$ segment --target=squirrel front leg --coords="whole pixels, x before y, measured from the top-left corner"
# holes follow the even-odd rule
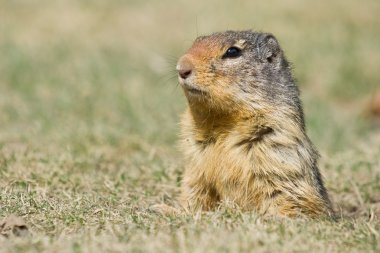
[[[219,202],[219,198],[214,189],[209,187],[205,187],[202,185],[196,184],[198,185],[189,186],[188,184],[184,183],[182,187],[182,190],[179,201],[182,208],[178,208],[164,204],[156,204],[150,207],[150,210],[165,216],[174,216],[179,215],[183,213],[193,213],[201,210],[205,211],[213,209],[217,204]]]
[[[182,192],[180,198],[180,203],[185,210],[192,212],[200,210],[207,211],[212,209],[220,202],[220,198],[215,188],[211,186],[206,184],[202,184],[202,182],[198,182],[194,184],[184,181],[182,185]]]

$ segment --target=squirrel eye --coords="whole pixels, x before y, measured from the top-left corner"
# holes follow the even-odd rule
[[[236,47],[232,47],[228,48],[224,55],[222,57],[223,59],[228,58],[235,58],[240,56],[241,54],[241,49],[240,49]]]

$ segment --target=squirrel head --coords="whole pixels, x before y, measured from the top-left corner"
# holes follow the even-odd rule
[[[179,74],[179,82],[183,88],[191,109],[198,112],[214,112],[225,114],[233,114],[239,112],[253,113],[260,110],[277,111],[283,108],[303,121],[302,110],[299,99],[299,91],[292,78],[289,65],[277,40],[272,34],[247,31],[228,31],[220,33],[216,33],[208,36],[202,36],[197,38],[190,49],[179,60],[176,67]]]

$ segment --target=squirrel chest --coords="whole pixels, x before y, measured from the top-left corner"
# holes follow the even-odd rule
[[[266,156],[271,154],[267,154],[265,143],[262,143],[263,136],[272,134],[272,129],[265,127],[253,127],[247,122],[236,123],[228,129],[219,129],[215,125],[210,131],[205,133],[205,129],[198,129],[193,120],[192,116],[189,112],[184,115],[182,123],[183,128],[182,135],[182,148],[185,154],[186,171],[184,177],[185,184],[199,191],[209,192],[208,193],[214,201],[208,206],[203,206],[204,209],[209,209],[213,207],[215,203],[223,201],[232,201],[237,204],[243,209],[248,209],[253,207],[260,208],[266,200],[272,198],[280,192],[280,188],[276,186],[276,177],[271,178],[271,175],[279,175],[277,169],[269,168],[265,168],[266,164],[272,164],[272,162],[267,161]]]

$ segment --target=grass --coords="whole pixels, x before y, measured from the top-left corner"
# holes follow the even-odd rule
[[[355,1],[274,1],[270,3],[248,1],[230,2],[211,1],[199,4],[187,1],[172,2],[167,0],[157,2],[131,1],[19,1],[0,2],[0,158],[0,218],[13,213],[24,217],[33,235],[27,238],[17,238],[1,241],[0,252],[292,252],[378,252],[380,248],[380,130],[366,115],[366,106],[373,91],[379,88],[380,47],[379,18],[380,5],[377,0]],[[158,203],[175,203],[183,167],[181,156],[176,147],[179,116],[186,106],[184,97],[176,82],[174,64],[196,36],[222,30],[248,28],[269,31],[275,34],[295,68],[294,72],[300,86],[305,107],[308,133],[322,154],[320,167],[336,208],[342,218],[337,222],[326,220],[264,220],[253,213],[243,213],[227,203],[214,212],[175,217],[163,217],[150,211],[149,206]]]

